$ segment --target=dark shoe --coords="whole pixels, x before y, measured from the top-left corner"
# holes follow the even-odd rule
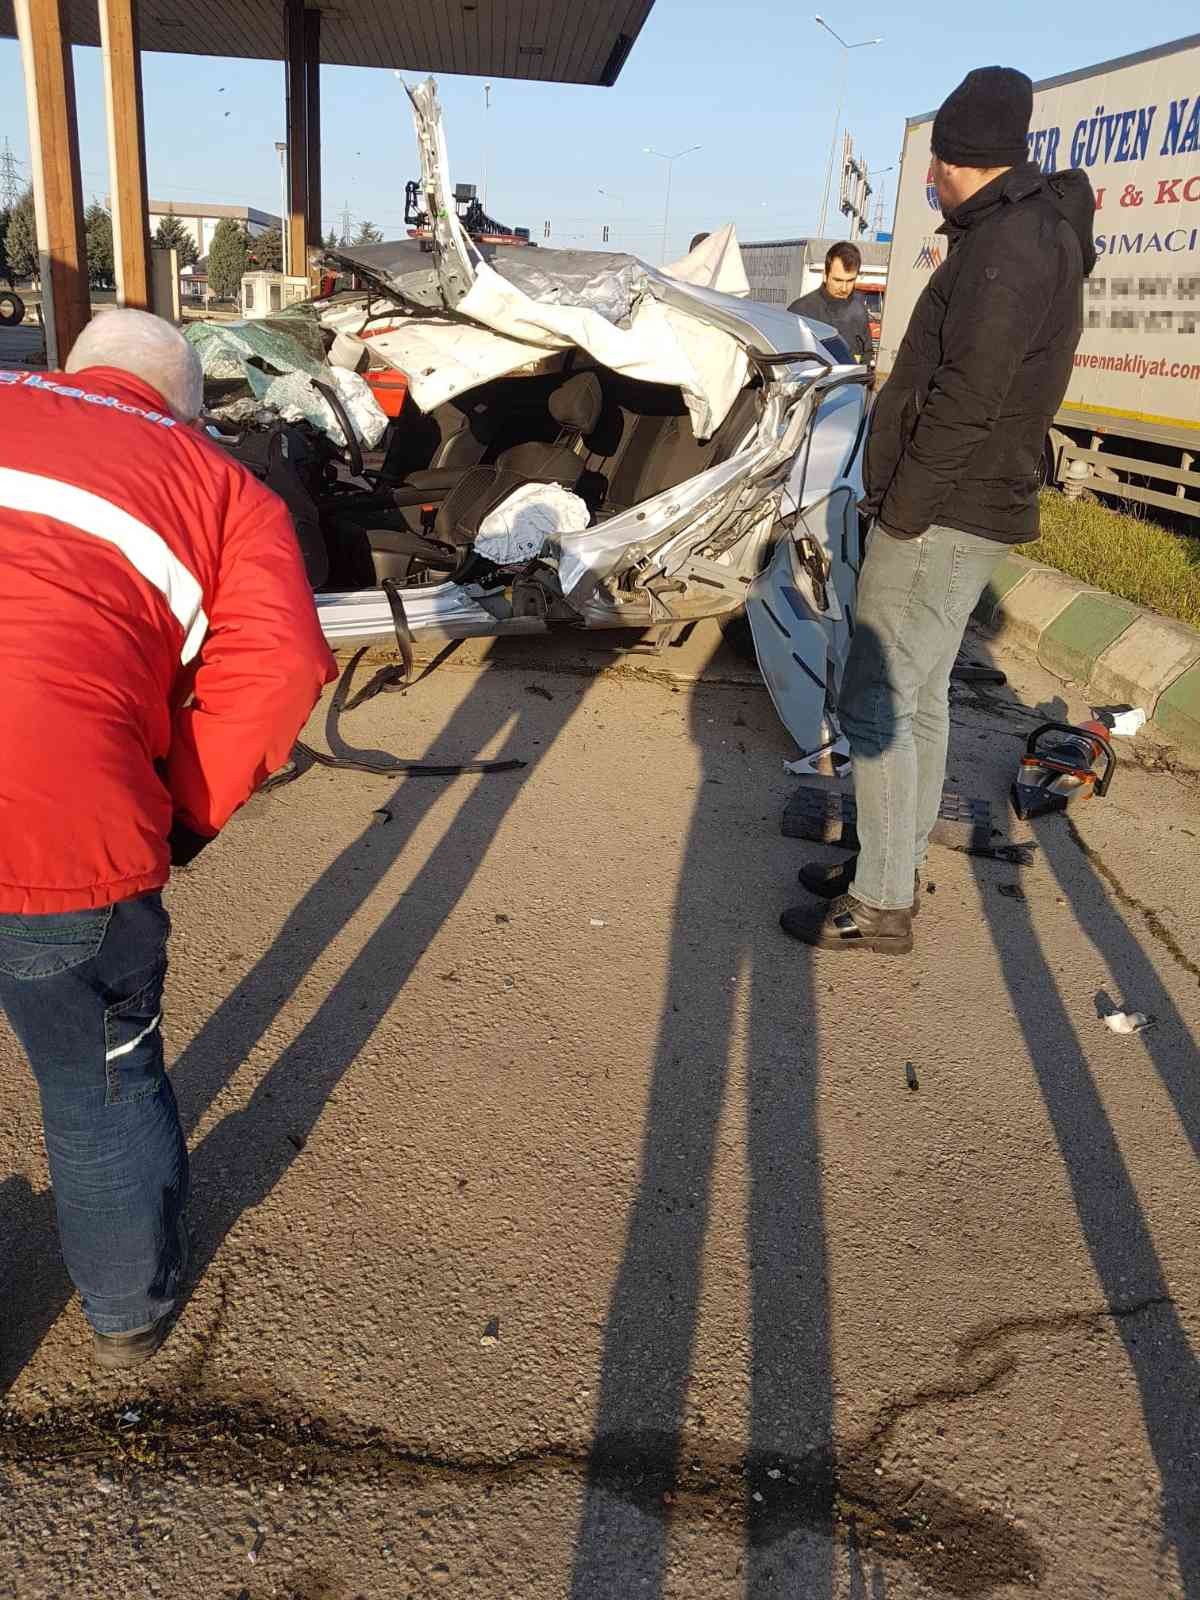
[[[836,865],[807,864],[801,868],[798,875],[800,884],[811,893],[823,899],[833,899],[850,893],[856,869],[857,856],[851,856],[847,861]],[[914,894],[912,913],[914,917],[919,913],[921,880],[918,872],[914,874]]]
[[[163,1343],[168,1331],[174,1310],[165,1313],[153,1323],[143,1328],[116,1334],[103,1334],[93,1329],[93,1354],[96,1365],[105,1370],[120,1370],[139,1366],[151,1359]],[[183,1279],[189,1261],[190,1241],[185,1222],[180,1218],[177,1233],[180,1263],[176,1279],[176,1294]]]
[[[912,909],[880,910],[867,906],[847,893],[823,908],[806,904],[786,909],[780,917],[780,925],[789,935],[809,945],[828,950],[866,950],[887,954],[907,954],[913,949]]]

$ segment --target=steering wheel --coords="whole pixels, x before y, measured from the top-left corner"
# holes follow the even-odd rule
[[[364,467],[361,446],[352,422],[341,398],[333,387],[313,378],[312,385],[329,405],[342,429],[346,442],[348,464],[353,476],[362,478]]]

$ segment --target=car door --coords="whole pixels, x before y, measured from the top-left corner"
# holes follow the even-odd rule
[[[827,714],[835,711],[842,675],[856,625],[857,587],[862,555],[858,501],[862,492],[861,463],[869,396],[862,383],[850,383],[832,388],[817,410],[805,448],[799,453],[785,492],[773,555],[748,590],[747,611],[759,665],[778,714],[802,752],[809,754],[828,741]]]

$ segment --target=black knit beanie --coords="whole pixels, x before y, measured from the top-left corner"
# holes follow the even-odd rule
[[[1023,164],[1028,158],[1027,135],[1032,114],[1032,82],[1024,73],[1012,68],[993,66],[972,70],[944,102],[935,117],[932,136],[933,155],[952,165],[979,168],[1008,167]]]

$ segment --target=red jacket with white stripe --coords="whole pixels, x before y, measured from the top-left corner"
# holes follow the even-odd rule
[[[170,874],[169,834],[174,824],[211,838],[287,754],[322,688],[336,673],[319,627],[294,533],[284,504],[208,439],[172,418],[157,392],[123,371],[98,367],[70,375],[0,371],[0,913],[40,914],[98,907],[161,888]]]

